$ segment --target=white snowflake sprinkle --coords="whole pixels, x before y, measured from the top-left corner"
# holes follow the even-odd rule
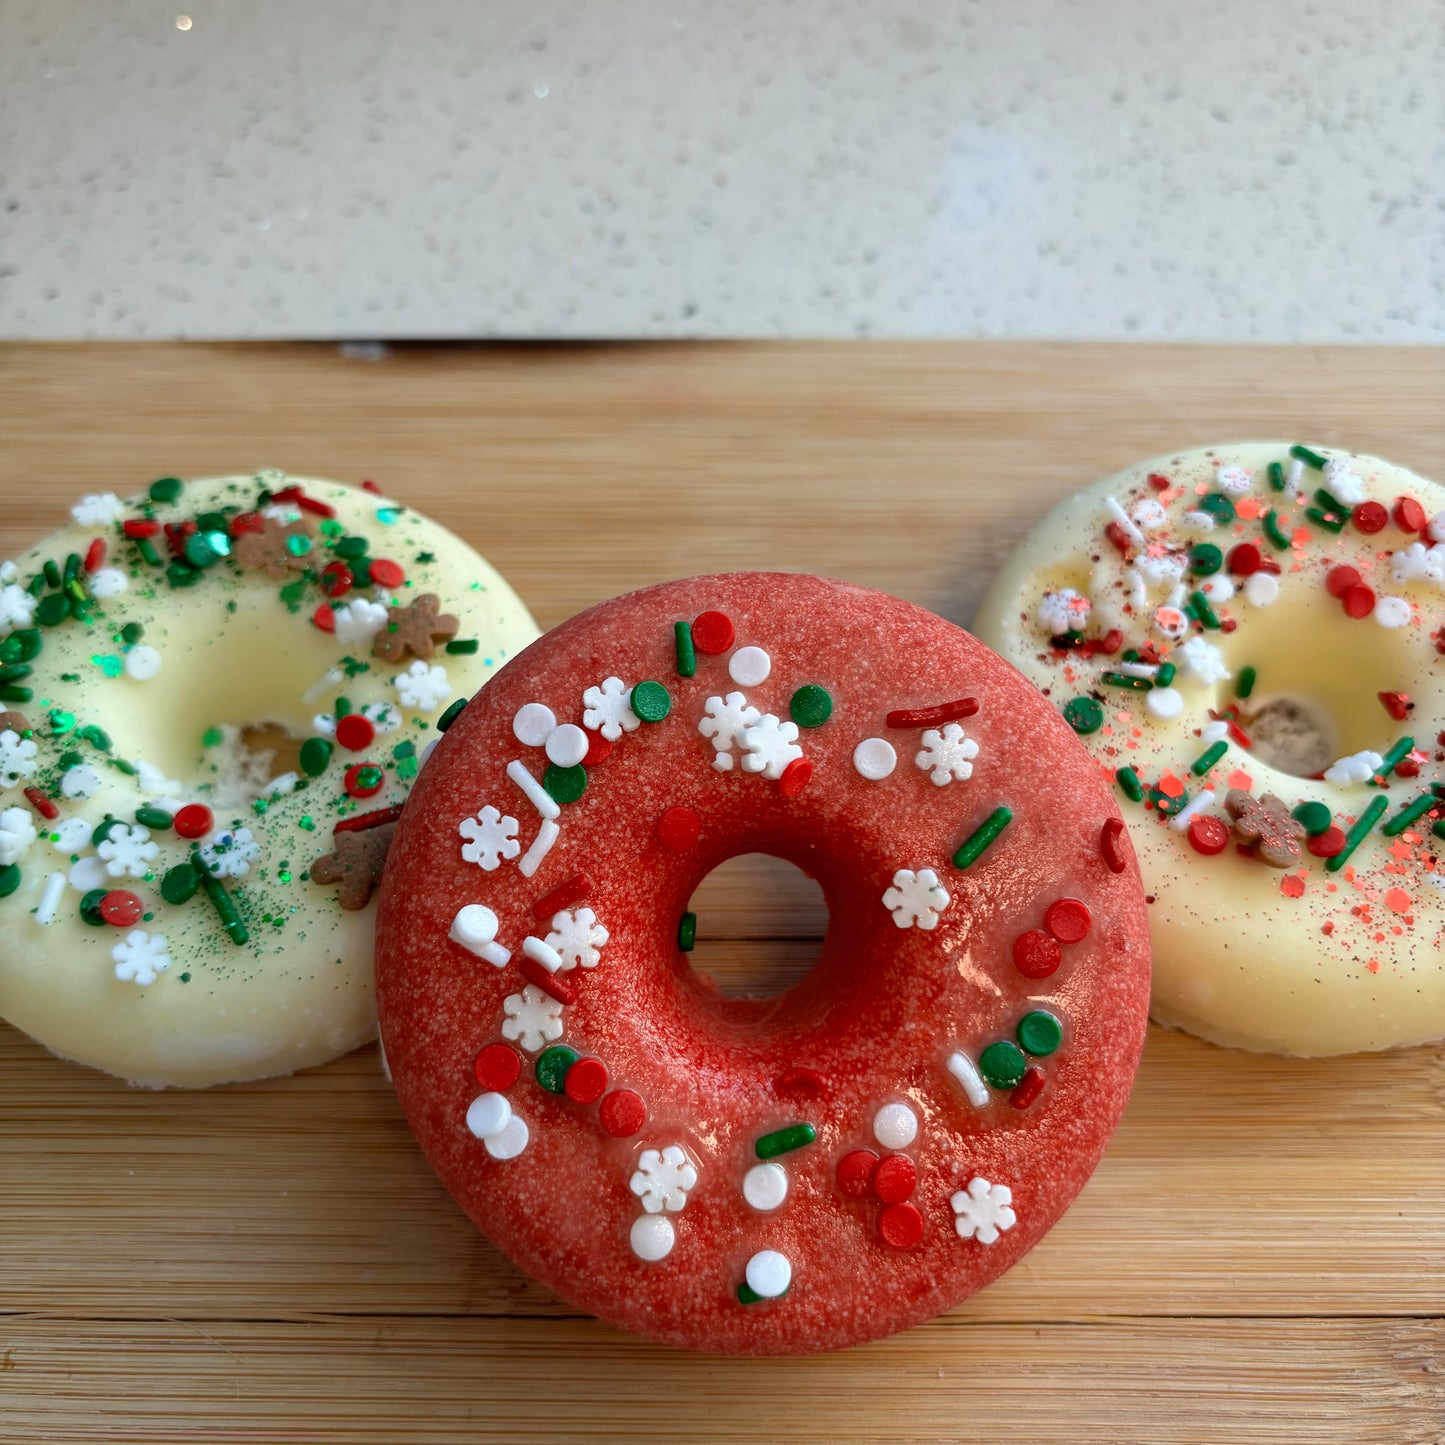
[[[635,731],[640,725],[640,720],[630,706],[631,688],[618,677],[610,676],[599,686],[588,687],[583,695],[584,710],[583,723],[587,729],[600,732],[605,739],[616,742],[626,732]]]
[[[1145,531],[1158,530],[1166,525],[1168,517],[1165,507],[1154,498],[1144,498],[1135,504],[1131,511],[1131,517],[1138,526]]]
[[[932,930],[937,926],[939,914],[948,908],[952,898],[932,868],[918,870],[900,869],[895,872],[891,886],[882,896],[883,905],[891,911],[896,926],[901,929],[916,926],[925,930]]]
[[[31,812],[25,808],[13,807],[0,811],[0,866],[8,867],[18,862],[36,840],[38,835],[33,825]]]
[[[387,609],[385,605],[362,598],[356,598],[333,608],[334,635],[338,643],[346,647],[369,646],[377,633],[387,622]]]
[[[591,908],[584,907],[573,911],[562,911],[555,914],[545,942],[560,957],[562,971],[569,971],[576,967],[594,969],[600,961],[600,949],[609,942],[609,931],[597,922],[595,914]]]
[[[81,764],[70,767],[62,776],[60,785],[62,795],[68,799],[87,799],[93,796],[102,783],[99,773],[88,765]]]
[[[14,583],[0,588],[0,627],[12,628],[27,627],[32,623],[38,600],[25,589]]]
[[[88,494],[71,507],[71,515],[77,524],[87,527],[100,527],[107,526],[121,519],[125,512],[124,505],[114,493]]]
[[[1383,763],[1382,755],[1369,750],[1363,750],[1336,760],[1324,773],[1324,780],[1338,787],[1356,786],[1367,782],[1376,775]]]
[[[955,1230],[962,1239],[976,1238],[981,1244],[990,1245],[998,1240],[1001,1233],[1014,1227],[1017,1221],[1010,1188],[1005,1185],[996,1185],[976,1175],[964,1189],[952,1194],[950,1202],[955,1214]]]
[[[803,757],[803,750],[795,744],[800,731],[793,721],[784,721],[771,714],[762,714],[757,722],[743,731],[741,741],[744,751],[742,766],[744,771],[759,773],[772,780],[780,778],[790,763]]]
[[[643,1210],[650,1214],[681,1211],[685,1206],[688,1192],[696,1186],[698,1172],[681,1146],[669,1145],[660,1151],[656,1149],[645,1150],[638,1159],[638,1167],[630,1179],[630,1189],[640,1199]]]
[[[465,839],[472,840],[463,845],[461,852],[465,861],[476,863],[486,871],[496,870],[502,860],[515,858],[521,850],[517,836],[519,825],[514,817],[501,815],[496,808],[488,805],[482,808],[477,816],[464,819],[459,826],[459,833]]]
[[[1343,457],[1335,457],[1327,461],[1323,470],[1327,490],[1341,503],[1352,507],[1365,500],[1366,490],[1363,480],[1352,468],[1348,459]]]
[[[1182,579],[1188,559],[1182,554],[1163,554],[1158,556],[1144,555],[1135,559],[1134,568],[1148,585],[1156,589],[1173,585]]]
[[[979,755],[979,743],[968,736],[958,723],[948,723],[942,730],[930,729],[921,734],[922,750],[915,755],[916,766],[928,773],[934,785],[943,786],[954,780],[967,781],[973,774],[973,759]]]
[[[1035,617],[1039,626],[1047,636],[1083,631],[1087,624],[1092,607],[1092,600],[1072,588],[1063,588],[1043,594]]]
[[[134,929],[111,949],[115,968],[115,976],[121,982],[133,982],[140,987],[147,987],[155,983],[160,973],[164,972],[171,966],[166,936],[158,934],[153,935],[142,929]]]
[[[111,825],[108,834],[97,846],[97,854],[105,863],[106,872],[113,878],[129,877],[142,878],[150,871],[150,860],[155,858],[159,850],[158,845],[150,840],[150,830],[139,824],[130,825],[120,823]]]
[[[1239,466],[1223,466],[1216,468],[1214,479],[1216,488],[1225,495],[1236,498],[1245,495],[1252,487],[1252,474],[1246,468]]]
[[[735,743],[741,746],[742,734],[757,723],[761,716],[757,709],[748,704],[743,692],[733,691],[724,697],[712,696],[705,701],[705,714],[698,723],[698,732],[711,740],[715,750],[714,767],[720,771],[730,770],[733,765],[731,750]]]
[[[248,828],[244,827],[222,833],[209,844],[198,850],[203,861],[213,876],[224,878],[239,878],[249,873],[251,867],[261,856],[261,847]]]
[[[1189,675],[1204,685],[1210,685],[1229,679],[1232,675],[1226,666],[1219,648],[1201,636],[1193,636],[1183,643],[1177,652],[1178,665]]]
[[[559,1001],[531,984],[527,984],[520,994],[507,995],[503,1005],[505,1018],[501,1026],[503,1036],[529,1052],[537,1052],[547,1043],[557,1040],[563,1033],[561,1014],[563,1006]]]
[[[9,787],[16,785],[22,778],[33,776],[37,751],[36,743],[28,738],[21,738],[19,734],[9,728],[0,732],[0,786]]]
[[[1398,585],[1414,581],[1424,581],[1437,586],[1445,586],[1445,545],[1436,545],[1427,549],[1422,542],[1416,542],[1391,554],[1390,563],[1394,580]]]
[[[1445,543],[1445,509],[1434,514],[1427,525],[1426,532],[1427,537],[1434,543]]]
[[[431,665],[421,660],[415,660],[406,672],[396,677],[393,681],[402,702],[405,706],[426,713],[433,712],[453,694],[445,667],[438,664]]]

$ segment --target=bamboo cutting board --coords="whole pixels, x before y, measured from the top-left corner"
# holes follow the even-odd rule
[[[1404,1445],[1445,1439],[1445,1054],[1439,1047],[1317,1063],[1250,1057],[1153,1029],[1131,1107],[1103,1166],[1064,1221],[1013,1273],[944,1319],[840,1357],[760,1361],[703,1359],[650,1346],[573,1313],[517,1272],[472,1230],[429,1173],[368,1050],[299,1078],[200,1094],[145,1094],[57,1061],[0,1025],[0,1440],[87,1442],[861,1441],[1186,1442],[1209,1440]],[[667,576],[743,567],[803,568],[879,586],[966,622],[999,557],[1052,501],[1108,470],[1162,449],[1264,434],[1353,447],[1445,477],[1445,356],[1426,351],[1001,344],[410,348],[370,363],[322,346],[0,346],[0,556],[54,526],[79,494],[269,465],[354,481],[370,475],[479,545],[549,626],[602,597]],[[706,882],[698,963],[726,983],[778,987],[808,968],[824,918],[816,891],[788,869],[737,861]]]

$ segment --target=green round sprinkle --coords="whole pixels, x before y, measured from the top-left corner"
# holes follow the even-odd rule
[[[566,1075],[579,1056],[576,1051],[564,1045],[558,1045],[545,1050],[536,1060],[536,1074],[539,1084],[545,1089],[555,1094],[564,1093]]]
[[[1027,1065],[1024,1054],[1017,1045],[1009,1041],[1001,1041],[988,1045],[979,1056],[979,1069],[987,1082],[995,1088],[1011,1089],[1017,1086],[1023,1078]]]
[[[133,645],[139,642],[144,635],[144,626],[137,622],[129,622],[122,627],[120,636],[123,643]]]
[[[1158,788],[1152,788],[1149,793],[1150,799],[1154,802],[1156,810],[1160,816],[1171,817],[1181,811],[1187,804],[1189,800],[1189,795],[1187,791],[1183,791],[1177,796],[1171,796]]]
[[[108,890],[104,889],[96,889],[88,892],[81,899],[79,909],[82,920],[91,926],[104,927],[106,922],[100,911],[100,905]]]
[[[1211,543],[1202,543],[1192,546],[1190,553],[1190,568],[1196,575],[1211,575],[1218,572],[1223,564],[1223,553],[1219,547]]]
[[[685,912],[680,919],[678,934],[678,945],[680,950],[685,952],[692,951],[695,945],[697,920],[695,914],[691,912]]]
[[[1317,801],[1306,801],[1293,808],[1291,816],[1303,825],[1308,836],[1314,837],[1323,833],[1331,826],[1332,816],[1330,808],[1324,803]]]
[[[828,721],[832,712],[832,699],[825,689],[815,684],[807,684],[797,690],[790,701],[790,717],[800,727],[812,728],[820,726]]]
[[[638,683],[632,690],[630,704],[632,710],[641,721],[651,723],[660,722],[668,716],[671,708],[671,699],[665,687],[656,681],[649,680]]]
[[[169,830],[173,824],[172,815],[163,809],[145,806],[137,808],[134,815],[136,822],[150,829],[163,830]]]
[[[443,733],[447,731],[460,715],[467,704],[468,699],[460,698],[453,702],[446,708],[437,721],[436,726],[438,731]]]
[[[1020,1020],[1016,1032],[1018,1043],[1026,1053],[1034,1057],[1047,1057],[1057,1050],[1062,1039],[1062,1025],[1057,1017],[1045,1010],[1035,1010],[1027,1014]]]
[[[200,875],[190,863],[175,865],[166,872],[161,882],[160,890],[163,898],[169,903],[178,905],[187,902],[193,897],[200,885]]]
[[[205,534],[198,533],[188,537],[185,542],[184,551],[185,560],[195,567],[204,568],[211,566],[218,560],[218,556],[213,550]]]
[[[362,557],[366,554],[369,546],[368,538],[358,536],[345,536],[336,542],[334,550],[339,557],[350,560]]]
[[[199,515],[196,519],[199,529],[203,532],[218,532],[225,533],[228,525],[228,519],[224,513],[216,511],[210,511]]]
[[[291,555],[299,558],[306,555],[311,551],[312,543],[309,537],[299,534],[295,534],[287,537],[286,542],[286,549]]]
[[[44,642],[40,633],[36,628],[26,628],[14,632],[0,644],[0,661],[7,664],[24,663],[33,660],[41,651]]]
[[[0,898],[7,897],[14,893],[21,881],[21,871],[17,864],[12,864],[0,869]]]
[[[1228,525],[1236,520],[1236,508],[1230,498],[1220,493],[1210,493],[1198,502],[1198,509],[1213,517],[1218,525]]]
[[[385,506],[378,509],[376,515],[379,522],[384,525],[389,526],[395,524],[402,514],[403,509],[395,506]]]
[[[157,480],[150,485],[149,494],[152,501],[167,504],[176,502],[181,494],[184,484],[181,479],[173,477],[166,477]]]
[[[34,615],[39,624],[47,627],[57,625],[65,620],[71,615],[72,599],[63,592],[49,593],[41,599]]]
[[[1100,728],[1103,722],[1103,709],[1097,701],[1089,697],[1073,698],[1063,706],[1063,716],[1076,733],[1083,735],[1092,734]]]
[[[299,759],[302,770],[309,776],[318,776],[326,770],[333,752],[333,745],[325,739],[314,737],[306,740],[300,748]]]
[[[121,826],[121,821],[108,814],[94,829],[91,836],[92,845],[98,846],[110,838],[112,832],[117,826]]]
[[[587,784],[586,769],[581,764],[565,768],[549,763],[543,777],[543,786],[546,792],[558,802],[564,804],[577,801],[584,794]]]

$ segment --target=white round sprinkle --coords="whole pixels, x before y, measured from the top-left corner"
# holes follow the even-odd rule
[[[1198,589],[1213,603],[1223,603],[1233,599],[1235,587],[1231,579],[1223,573],[1218,573],[1200,580]]]
[[[1183,709],[1184,701],[1182,695],[1178,690],[1169,687],[1161,688],[1156,687],[1146,694],[1146,706],[1151,715],[1162,720],[1170,720],[1179,716]]]
[[[161,653],[154,647],[144,644],[138,644],[125,655],[125,667],[129,676],[136,680],[146,681],[155,677],[160,669],[162,661]]]
[[[476,1138],[485,1140],[498,1136],[513,1117],[509,1102],[502,1093],[490,1092],[477,1096],[468,1108],[466,1119],[468,1129]]]
[[[672,1221],[663,1214],[642,1214],[634,1221],[630,1233],[630,1244],[637,1257],[647,1262],[656,1262],[666,1257],[671,1251],[675,1242],[675,1231]]]
[[[451,931],[451,937],[465,946],[480,946],[494,941],[500,923],[493,910],[481,904],[469,904],[460,909],[455,916]]]
[[[524,1120],[519,1116],[512,1114],[498,1134],[488,1137],[483,1141],[488,1154],[494,1158],[503,1161],[513,1159],[522,1153],[529,1141],[529,1130]]]
[[[113,881],[107,871],[105,861],[95,856],[78,859],[69,872],[69,885],[84,894],[101,888],[110,889]]]
[[[1407,625],[1411,617],[1411,607],[1406,599],[1394,596],[1385,596],[1378,599],[1374,611],[1374,618],[1383,628],[1394,629]]]
[[[51,830],[52,844],[58,852],[69,854],[78,852],[89,844],[93,829],[85,820],[77,817],[73,817],[60,820]]]
[[[784,1201],[788,1192],[789,1180],[786,1168],[775,1162],[759,1163],[749,1169],[743,1181],[743,1192],[746,1202],[755,1210],[766,1212],[778,1208]]]
[[[1249,577],[1243,590],[1246,601],[1256,607],[1267,607],[1275,602],[1279,594],[1279,583],[1274,575],[1263,572],[1256,572]]]
[[[533,702],[522,706],[513,717],[513,732],[517,739],[526,746],[541,747],[546,743],[550,734],[557,726],[557,720],[551,709],[544,704]]]
[[[76,765],[67,770],[61,780],[61,791],[64,797],[84,799],[91,797],[100,786],[100,777],[95,770],[85,765]]]
[[[729,659],[728,667],[731,678],[741,686],[746,687],[759,685],[767,679],[771,670],[771,660],[767,651],[755,646],[748,646],[736,650]]]
[[[562,769],[580,765],[586,756],[589,748],[589,740],[586,732],[575,724],[567,723],[554,728],[548,735],[545,742],[546,755],[551,762]]]
[[[776,1298],[785,1293],[791,1283],[791,1264],[784,1255],[774,1250],[764,1250],[757,1253],[748,1261],[745,1272],[746,1282],[753,1291],[762,1298]]]
[[[886,1149],[897,1150],[905,1148],[915,1140],[918,1130],[918,1121],[915,1112],[907,1104],[895,1102],[883,1106],[877,1112],[873,1121],[874,1136],[879,1144]]]
[[[853,761],[856,771],[864,778],[871,781],[879,781],[889,776],[896,767],[897,755],[893,746],[886,739],[875,737],[862,740],[854,750]]]
[[[87,579],[87,585],[93,596],[100,600],[107,600],[123,594],[128,589],[128,581],[124,572],[117,568],[100,568]]]

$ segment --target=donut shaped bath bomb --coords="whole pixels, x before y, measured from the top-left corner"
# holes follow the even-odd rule
[[[1377,458],[1288,443],[1253,443],[1190,451],[1143,462],[1072,497],[1045,518],[1000,573],[979,611],[976,630],[1034,681],[1075,728],[1120,796],[1150,897],[1155,1017],[1224,1045],[1301,1055],[1327,1055],[1423,1042],[1445,1035],[1445,800],[1438,797],[1445,757],[1445,489]]]
[[[468,694],[537,633],[526,611],[496,572],[452,534],[389,498],[333,484],[267,473],[184,483],[167,477],[126,503],[109,494],[86,497],[71,510],[74,520],[0,572],[0,798],[0,1014],[56,1053],[148,1086],[200,1086],[288,1073],[346,1052],[374,1034],[371,895],[397,814],[445,707]]]
[[[713,1352],[768,1354],[833,1349],[890,1333],[950,1307],[1015,1263],[1059,1217],[1095,1167],[1127,1099],[1147,1014],[1147,923],[1135,864],[1110,790],[1060,718],[1018,674],[960,629],[915,606],[861,587],[799,575],[735,574],[669,583],[607,602],[557,628],[500,672],[447,731],[406,810],[382,890],[377,953],[383,1040],[403,1107],[433,1165],[472,1218],[514,1261],[581,1308],[657,1340]],[[830,911],[827,935],[812,973],[777,998],[727,998],[689,967],[694,887],[725,858],[756,850],[784,857],[820,883]]]

